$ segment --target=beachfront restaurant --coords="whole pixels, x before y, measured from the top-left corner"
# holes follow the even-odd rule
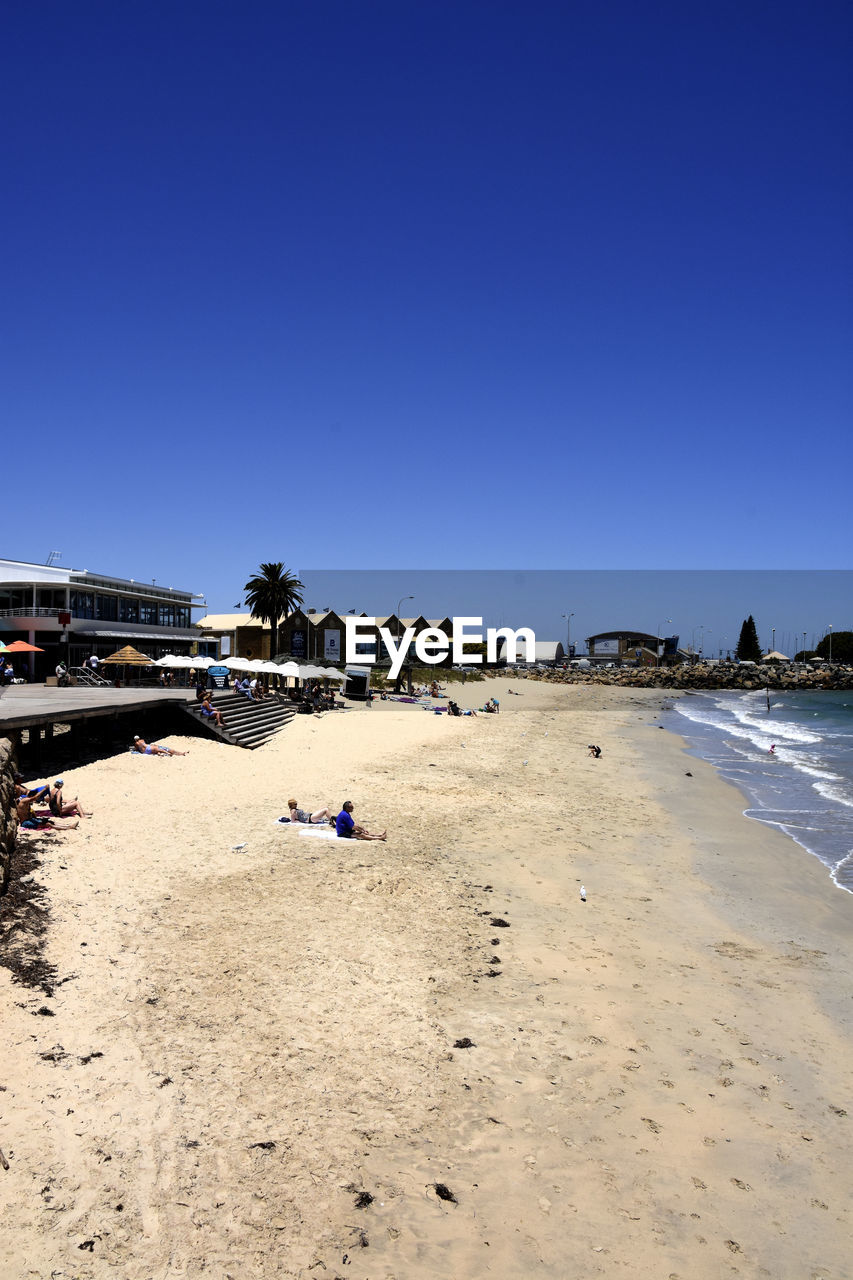
[[[70,668],[82,666],[90,656],[107,657],[128,644],[154,659],[170,654],[192,655],[208,651],[192,624],[192,610],[206,607],[203,594],[95,573],[90,571],[0,559],[0,642],[23,641],[43,651],[17,655],[21,660],[14,663],[21,675],[39,681],[52,674],[61,659]]]

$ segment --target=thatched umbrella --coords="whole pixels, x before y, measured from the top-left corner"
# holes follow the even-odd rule
[[[140,652],[132,646],[128,645],[107,658],[101,659],[102,665],[111,664],[121,664],[141,666],[148,666],[152,665],[152,659]]]

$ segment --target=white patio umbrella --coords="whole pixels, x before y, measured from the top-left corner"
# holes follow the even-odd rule
[[[223,660],[221,665],[226,666],[229,670],[247,672],[250,668],[249,660],[239,657],[230,657]]]
[[[333,668],[328,668],[323,670],[323,675],[330,680],[342,682],[346,679],[345,675],[339,671]]]
[[[280,667],[270,660],[261,660],[258,666],[253,668],[260,672],[281,675]]]
[[[300,669],[294,661],[289,661],[278,665],[277,670],[280,675],[291,678],[300,679]]]

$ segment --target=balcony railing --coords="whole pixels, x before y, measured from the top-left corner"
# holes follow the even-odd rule
[[[26,605],[18,608],[12,608],[0,609],[0,617],[37,617],[57,619],[58,613],[66,611],[55,608],[43,608]]]

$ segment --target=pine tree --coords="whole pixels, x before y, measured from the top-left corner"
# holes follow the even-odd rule
[[[755,623],[752,615],[749,615],[748,619],[743,622],[735,654],[738,661],[746,661],[757,662],[761,660],[762,654]]]

